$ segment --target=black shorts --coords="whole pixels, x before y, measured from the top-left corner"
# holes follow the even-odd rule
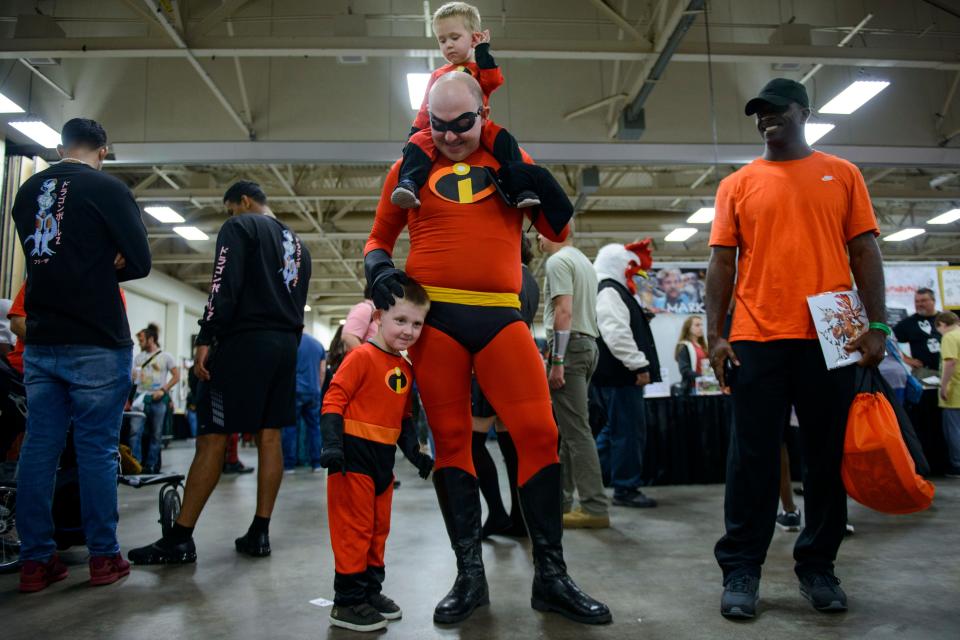
[[[483,393],[479,385],[475,376],[472,378],[471,401],[471,416],[478,418],[487,418],[496,416],[496,412]]]
[[[206,365],[211,377],[209,382],[200,382],[197,393],[198,435],[242,433],[254,433],[266,428],[280,428],[296,423],[295,399],[298,334],[292,332],[270,331],[249,331],[226,337],[211,349]]]

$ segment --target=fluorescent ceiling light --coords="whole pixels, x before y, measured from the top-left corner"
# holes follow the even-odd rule
[[[855,81],[839,94],[820,108],[819,112],[827,114],[851,114],[891,84],[886,81]]]
[[[948,224],[960,219],[960,208],[955,208],[928,220],[927,219],[927,224],[933,224],[937,225]]]
[[[805,136],[807,144],[812,145],[836,127],[834,124],[824,123],[807,123],[805,126]]]
[[[430,73],[407,73],[406,78],[411,109],[419,110],[422,104],[426,91],[427,86],[431,75]]]
[[[165,223],[181,223],[186,220],[177,212],[169,207],[163,206],[150,206],[144,208],[144,211],[160,222]]]
[[[39,120],[30,120],[28,121],[11,121],[9,124],[25,135],[46,148],[54,149],[61,143],[61,134]]]
[[[304,311],[307,312],[311,312],[312,310],[311,306],[307,304],[307,305],[304,306]]]
[[[687,218],[686,222],[692,224],[704,224],[712,222],[715,216],[715,208],[711,207],[702,207],[692,214],[691,216]]]
[[[0,94],[0,113],[23,113],[25,110],[10,99],[1,93]]]
[[[889,235],[883,238],[884,241],[893,242],[897,242],[906,240],[920,235],[926,232],[925,230],[920,228],[907,228]]]
[[[179,226],[173,228],[174,232],[188,240],[193,240],[197,241],[202,240],[208,240],[209,236],[198,228],[194,226]]]
[[[677,228],[672,231],[665,237],[665,241],[670,242],[681,242],[685,241],[697,233],[697,229],[689,227],[680,227],[682,228]]]

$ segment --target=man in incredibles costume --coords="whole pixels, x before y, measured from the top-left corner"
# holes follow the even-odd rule
[[[552,416],[549,391],[537,348],[519,313],[520,265],[517,260],[524,215],[499,198],[490,167],[497,167],[495,159],[478,144],[486,115],[480,85],[467,74],[446,74],[435,83],[429,95],[433,141],[441,154],[433,166],[419,209],[402,210],[389,202],[400,163],[395,164],[387,177],[370,238],[365,249],[365,270],[376,306],[388,309],[395,296],[402,296],[403,273],[394,267],[390,254],[403,227],[408,226],[411,246],[406,265],[408,274],[424,285],[432,303],[421,337],[409,352],[436,445],[434,482],[443,518],[457,559],[458,574],[454,586],[435,608],[434,622],[451,624],[466,619],[476,607],[489,602],[481,551],[481,507],[471,452],[471,369],[491,404],[510,430],[518,452],[519,499],[532,542],[535,570],[531,604],[536,610],[556,612],[581,623],[596,624],[611,622],[609,608],[582,592],[567,574],[562,551],[562,509],[561,474],[557,451],[558,430]],[[559,241],[565,238],[573,207],[547,170],[520,162],[499,167],[499,177],[508,193],[526,188],[538,193],[544,206],[529,210],[540,233]]]

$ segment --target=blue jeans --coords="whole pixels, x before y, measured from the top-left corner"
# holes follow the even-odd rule
[[[129,437],[131,452],[134,458],[141,462],[146,469],[158,469],[163,431],[168,406],[165,397],[158,401],[148,400],[144,408],[145,417],[135,416],[130,417]],[[150,426],[147,432],[147,449],[145,457],[141,457],[144,424],[148,419]]]
[[[960,409],[952,409],[946,408],[942,410],[942,425],[948,451],[948,459],[951,473],[960,473]]]
[[[54,525],[51,509],[59,459],[66,442],[68,430],[72,423],[79,476],[82,517],[87,546],[92,556],[111,556],[120,552],[116,532],[118,520],[117,499],[118,446],[123,407],[130,387],[132,356],[130,348],[113,349],[86,345],[28,345],[23,356],[28,409],[27,427],[18,468],[17,526],[21,541],[21,560],[45,560],[55,552]]]
[[[638,488],[641,484],[643,453],[645,449],[647,432],[643,388],[638,386],[606,387],[595,386],[595,398],[602,407],[607,421],[597,439],[597,446],[603,477],[608,478],[616,493]]]
[[[311,466],[318,469],[322,444],[319,424],[322,395],[318,392],[297,392],[296,394],[296,412],[298,424],[283,428],[282,441],[284,464],[284,469],[293,469],[298,463],[299,428],[301,424],[306,434],[307,446]]]

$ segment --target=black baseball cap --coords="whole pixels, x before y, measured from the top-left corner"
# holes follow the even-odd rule
[[[760,92],[758,96],[750,100],[746,103],[744,111],[747,116],[755,114],[759,109],[760,104],[764,102],[779,106],[785,107],[794,102],[805,108],[809,108],[809,99],[805,87],[799,82],[783,78],[775,78],[767,83]]]

